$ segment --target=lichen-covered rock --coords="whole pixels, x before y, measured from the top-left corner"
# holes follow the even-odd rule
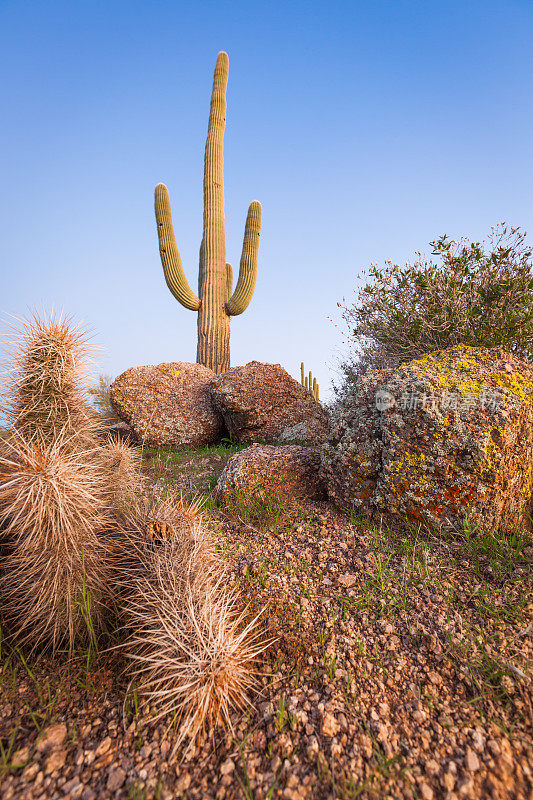
[[[328,428],[328,417],[321,405],[295,380],[279,365],[279,364],[273,365],[253,361],[244,366],[233,368],[215,377],[210,385],[214,405],[222,415],[230,435],[239,443],[264,442],[270,444],[295,442],[307,445],[319,445],[326,439]]]
[[[294,445],[276,446],[255,444],[233,455],[220,475],[216,488],[216,497],[219,502],[242,500],[247,503],[256,498],[260,500],[275,498],[282,498],[284,502],[296,499],[325,499],[325,487],[319,475],[320,463],[319,449]]]
[[[122,441],[131,444],[137,444],[138,442],[137,437],[132,427],[122,420],[115,423],[104,429],[103,436],[110,441]]]
[[[212,407],[209,386],[214,374],[210,369],[198,364],[179,362],[132,367],[120,375],[110,386],[110,402],[118,416],[130,425],[139,441],[155,446],[166,445],[176,447],[191,445],[206,445],[216,443],[220,438],[223,428],[222,416]]]
[[[518,359],[499,348],[482,349],[461,346],[435,352],[394,369],[370,371],[359,380],[354,392],[332,411],[330,439],[323,445],[321,474],[327,485],[329,496],[342,508],[366,507],[374,512],[397,515],[414,522],[422,521],[453,530],[462,529],[465,520],[485,530],[505,529],[522,520],[530,509],[533,480],[533,365]]]

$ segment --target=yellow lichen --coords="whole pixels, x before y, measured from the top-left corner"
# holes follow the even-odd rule
[[[404,467],[407,467],[407,473],[401,477],[393,479],[390,486],[391,490],[396,494],[403,494],[407,491],[412,491],[417,488],[420,489],[419,496],[423,496],[424,493],[436,486],[436,482],[424,471],[423,465],[427,459],[424,452],[406,452],[399,461],[394,464],[390,471],[399,475]]]
[[[490,352],[464,346],[459,346],[450,351],[436,351],[412,362],[411,365],[424,375],[428,376],[438,389],[447,390],[452,388],[462,395],[468,394],[478,397],[485,390],[491,388],[495,385],[509,391],[520,399],[533,405],[533,383],[517,372],[510,373],[494,369],[494,357]]]

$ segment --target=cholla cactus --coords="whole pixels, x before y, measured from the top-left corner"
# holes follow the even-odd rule
[[[252,201],[247,215],[238,281],[232,294],[233,276],[231,265],[226,260],[224,217],[223,142],[226,119],[226,91],[229,64],[226,52],[220,52],[216,60],[204,163],[204,220],[199,267],[199,297],[192,291],[185,276],[173,228],[168,188],[160,182],[155,188],[155,208],[161,260],[167,285],[174,296],[185,308],[198,312],[198,333],[197,362],[211,369],[217,374],[230,368],[229,327],[230,318],[244,312],[251,300],[256,282],[262,211],[259,201]]]
[[[310,370],[308,376],[305,375],[304,362],[301,362],[301,385],[306,389],[307,389],[317,402],[319,402],[319,385],[317,381],[313,376]]]

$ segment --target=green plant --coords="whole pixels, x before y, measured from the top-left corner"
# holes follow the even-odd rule
[[[113,423],[118,423],[120,419],[112,408],[110,400],[110,386],[113,380],[109,375],[98,375],[98,382],[87,390],[93,406],[102,418],[104,422]]]
[[[310,370],[307,377],[305,374],[304,362],[301,362],[301,385],[306,389],[307,389],[317,402],[319,402],[319,385],[317,381],[313,376]]]
[[[15,742],[18,731],[18,725],[13,728],[5,746],[0,738],[0,777],[18,767],[20,765],[14,765],[11,760]]]
[[[287,703],[287,698],[285,693],[283,693],[279,701],[278,707],[275,715],[276,727],[278,732],[282,732],[285,725],[288,720]]]
[[[383,270],[373,263],[370,269],[371,280],[360,291],[354,305],[337,304],[343,311],[353,354],[342,366],[346,388],[366,370],[396,366],[429,352],[459,344],[477,347],[500,347],[527,361],[533,359],[533,273],[532,250],[519,228],[509,228],[502,224],[493,228],[485,242],[471,242],[467,239],[451,240],[445,235],[431,242],[432,253],[439,261],[428,260],[418,253],[414,264],[407,263],[404,268],[387,260]]]
[[[155,188],[155,211],[159,240],[159,248],[166,282],[173,295],[184,307],[198,312],[198,332],[197,363],[203,364],[218,374],[230,367],[229,328],[230,318],[244,312],[251,300],[256,281],[262,210],[259,202],[253,201],[249,208],[246,222],[238,282],[232,294],[233,275],[231,265],[226,262],[224,220],[223,143],[226,118],[226,89],[228,77],[228,55],[221,51],[216,60],[204,163],[204,221],[199,266],[199,297],[192,291],[185,276],[173,229],[170,202],[167,187],[161,183]]]

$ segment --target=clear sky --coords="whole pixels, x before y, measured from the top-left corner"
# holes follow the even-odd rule
[[[153,208],[153,188],[161,180],[169,186],[178,245],[191,287],[196,288],[202,221],[203,157],[214,63],[219,49],[228,51],[230,66],[225,154],[226,226],[227,255],[237,271],[247,206],[253,198],[263,203],[263,220],[256,291],[248,310],[231,323],[232,366],[255,359],[280,364],[298,378],[301,359],[318,376],[324,397],[342,351],[342,336],[329,317],[338,321],[337,301],[351,297],[371,261],[405,261],[441,233],[480,239],[501,219],[533,232],[533,110],[533,0],[354,0],[259,2],[144,0],[0,0],[0,53],[2,191],[0,197],[1,312],[24,316],[31,308],[56,308],[86,321],[105,350],[98,369],[114,376],[132,365],[196,359],[196,314],[182,308],[166,288],[159,259]]]

